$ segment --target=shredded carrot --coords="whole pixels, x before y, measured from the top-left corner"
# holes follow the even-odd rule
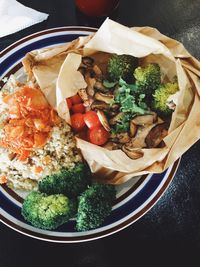
[[[41,173],[43,171],[43,167],[39,166],[35,166],[34,170],[36,174],[37,173]]]
[[[4,127],[4,131],[5,135],[0,141],[0,146],[7,148],[12,152],[17,154],[19,160],[26,160],[29,156],[32,150],[35,148],[43,147],[48,140],[52,127],[60,123],[60,119],[57,114],[55,110],[50,106],[42,92],[38,89],[25,86],[13,94],[6,95],[3,100],[8,106],[10,119],[7,122]]]
[[[0,178],[0,184],[4,184],[7,183],[7,177],[5,175],[1,175]]]

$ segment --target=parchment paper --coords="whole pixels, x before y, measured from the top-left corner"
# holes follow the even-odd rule
[[[95,56],[100,51],[104,53],[129,54],[140,58],[145,62],[156,62],[160,65],[164,80],[170,80],[177,74],[180,91],[174,100],[177,104],[175,112],[173,114],[168,134],[164,140],[166,146],[162,148],[146,149],[140,149],[144,153],[143,157],[135,160],[130,159],[125,153],[120,150],[110,151],[106,149],[77,138],[77,145],[80,149],[85,159],[96,176],[105,182],[116,184],[122,183],[133,177],[144,174],[151,173],[158,173],[163,171],[173,163],[200,138],[200,63],[193,57],[189,53],[180,42],[163,35],[156,29],[148,27],[142,27],[128,28],[107,18],[95,35],[85,38],[78,39],[69,44],[60,47],[43,50],[34,51],[26,56],[24,63],[29,79],[35,79],[45,94],[48,100],[58,111],[60,116],[70,122],[69,112],[65,103],[65,98],[74,95],[79,89],[87,87],[82,76],[77,70],[81,61],[81,55],[90,55]]]

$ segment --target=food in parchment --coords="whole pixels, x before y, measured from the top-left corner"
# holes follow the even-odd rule
[[[162,80],[162,75],[159,64],[151,63],[144,65],[140,65],[139,59],[129,55],[117,55],[113,54],[108,58],[106,71],[103,72],[92,57],[83,57],[81,65],[78,70],[83,74],[87,85],[87,89],[80,89],[77,95],[67,99],[67,103],[71,114],[71,119],[72,127],[79,137],[84,139],[94,144],[103,146],[109,150],[122,149],[131,159],[137,159],[143,155],[134,150],[136,148],[154,148],[165,145],[162,141],[167,134],[171,116],[175,108],[175,103],[168,101],[169,97],[176,93],[179,89],[175,76],[173,81]],[[78,100],[75,103],[74,99]]]
[[[6,184],[10,187],[31,192],[26,196],[22,206],[22,217],[34,226],[43,229],[52,230],[67,222],[75,216],[77,221],[76,226],[78,231],[90,230],[100,226],[111,212],[116,194],[114,186],[101,184],[97,184],[92,181],[92,175],[90,170],[76,147],[74,137],[68,124],[58,116],[56,111],[50,106],[39,87],[35,84],[23,84],[16,80],[13,75],[1,92],[1,117],[0,140],[0,180],[1,184]],[[77,97],[73,97],[75,102]]]

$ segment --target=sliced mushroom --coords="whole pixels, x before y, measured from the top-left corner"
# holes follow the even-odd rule
[[[103,84],[101,81],[97,81],[94,86],[95,89],[104,93],[107,92],[108,92],[108,90]]]
[[[110,94],[105,94],[98,92],[96,94],[95,92],[94,98],[97,100],[102,101],[108,104],[111,104],[112,103],[114,99],[114,95]]]
[[[94,101],[91,106],[92,111],[93,110],[97,109],[98,110],[103,110],[104,111],[109,109],[109,104],[104,103],[106,102],[98,101]]]
[[[102,74],[102,72],[100,68],[96,65],[94,65],[93,68],[93,70],[97,76],[101,76]]]
[[[85,106],[86,106],[86,107],[91,105],[91,99],[90,99],[88,94],[86,90],[87,89],[82,89],[84,88],[80,89],[79,88],[78,93],[79,95],[83,101]]]
[[[110,126],[106,117],[103,111],[102,110],[98,110],[97,113],[99,119],[101,123],[105,129],[105,130],[110,131],[110,129],[111,131]]]
[[[130,136],[133,137],[136,135],[137,129],[137,125],[135,124],[131,121],[130,122]]]
[[[127,132],[124,132],[120,133],[111,133],[109,140],[113,142],[118,143],[124,144],[130,142],[131,139],[128,133]]]
[[[167,137],[169,124],[167,122],[163,122],[165,123],[158,124],[152,128],[146,137],[145,141],[148,147],[149,148],[153,148],[158,146],[161,142],[166,135]]]
[[[119,113],[115,116],[109,120],[110,125],[114,125],[118,122],[120,122],[120,121],[124,115],[124,114],[125,113],[121,112]]]
[[[147,126],[138,126],[137,132],[135,136],[134,137],[133,139],[132,137],[131,144],[132,142],[132,147],[137,148],[143,148],[147,147],[145,140],[146,137],[150,131],[155,125],[154,123],[153,125]]]
[[[143,157],[144,154],[143,151],[133,148],[130,143],[128,143],[122,146],[122,150],[126,155],[132,159],[137,159]]]
[[[82,58],[82,63],[87,66],[90,67],[92,67],[94,63],[94,59],[90,57],[86,57],[88,56]]]
[[[122,145],[118,143],[111,142],[107,142],[103,147],[109,150],[115,150],[120,149]]]
[[[128,133],[126,132],[121,132],[123,133],[119,133],[118,132],[117,137],[119,141],[119,143],[124,144],[129,142],[130,141],[130,137]]]
[[[86,73],[85,76],[85,80],[87,84],[88,85],[86,89],[89,96],[94,96],[95,92],[94,87],[95,82],[96,84],[96,80],[95,78],[91,78],[90,74],[88,73]]]
[[[142,125],[140,126],[144,125],[149,124],[149,125],[154,123],[157,119],[157,115],[156,113],[152,113],[152,114],[143,115],[139,115],[133,118],[132,121],[133,123],[137,125]]]
[[[117,134],[112,132],[111,132],[109,137],[109,141],[116,142],[114,143],[119,143],[119,139],[117,138]]]

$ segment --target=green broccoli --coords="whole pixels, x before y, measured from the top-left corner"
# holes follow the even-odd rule
[[[78,231],[85,231],[99,227],[104,221],[107,216],[111,213],[113,203],[116,197],[116,193],[115,188],[113,185],[98,184],[96,183],[91,186],[84,192],[82,194],[79,198],[78,210],[77,215],[77,222],[76,227]]]
[[[138,65],[138,59],[130,55],[126,55],[124,54],[122,55],[114,55],[109,59],[107,68],[108,76],[109,80],[113,81],[117,81],[121,78],[126,81],[131,81],[133,80],[133,76],[132,76],[135,69]]]
[[[91,172],[89,168],[86,164],[82,163],[77,163],[74,168],[70,169],[62,168],[59,172],[45,177],[38,183],[39,191],[48,194],[63,194],[70,198],[74,198],[81,194],[87,187],[87,186],[91,184]]]
[[[148,64],[147,66],[143,67],[137,67],[134,72],[134,76],[136,80],[136,83],[135,83],[138,89],[138,93],[142,93],[146,95],[146,96],[150,96],[154,93],[155,89],[157,89],[161,82],[161,73],[160,68],[158,64],[154,63],[155,64]]]
[[[167,105],[167,99],[168,99],[170,95],[174,94],[179,90],[178,83],[176,82],[172,83],[161,84],[157,89],[156,89],[153,95],[152,109],[162,116],[169,116],[172,112],[172,111]]]
[[[77,206],[75,201],[70,200],[65,196],[61,194],[51,195],[47,195],[43,193],[32,191],[25,199],[22,208],[22,214],[24,218],[34,226],[39,228],[44,229],[50,230],[55,229],[66,222],[75,214]]]

